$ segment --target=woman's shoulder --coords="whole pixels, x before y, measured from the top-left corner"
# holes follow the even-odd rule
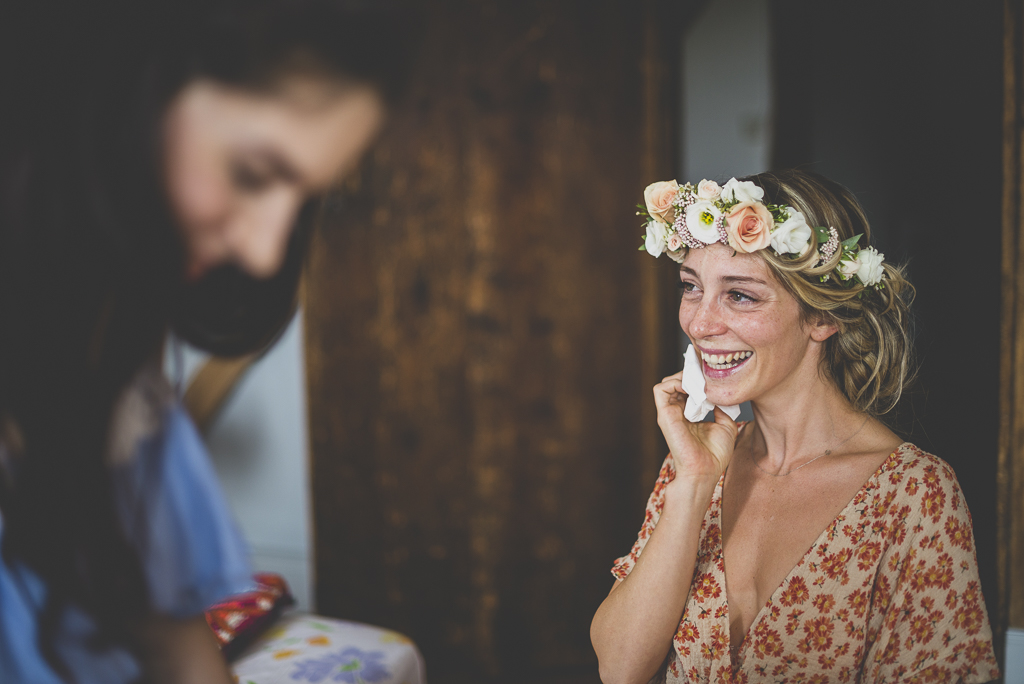
[[[909,442],[904,442],[890,455],[878,470],[878,485],[881,490],[878,495],[891,502],[889,510],[902,517],[901,509],[913,513],[912,517],[928,528],[928,521],[934,524],[944,525],[950,517],[970,521],[969,512],[954,471],[945,461]]]
[[[881,466],[880,471],[884,473],[900,472],[904,478],[916,478],[923,483],[933,487],[951,485],[959,488],[956,476],[951,466],[938,456],[925,451],[911,442],[905,442],[896,448]]]

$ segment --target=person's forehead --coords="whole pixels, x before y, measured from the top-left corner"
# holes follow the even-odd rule
[[[756,278],[770,284],[774,279],[764,259],[755,254],[736,253],[732,248],[718,243],[701,249],[690,249],[679,268],[684,273],[690,272],[703,279],[722,279],[730,277]]]

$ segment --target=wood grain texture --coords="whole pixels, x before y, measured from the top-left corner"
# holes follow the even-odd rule
[[[642,518],[643,503],[664,453],[652,418],[650,388],[672,366],[675,323],[672,264],[638,252],[642,230],[634,210],[648,181],[671,177],[675,142],[671,111],[674,101],[672,77],[678,46],[645,43],[645,22],[667,22],[675,11],[668,4],[615,1],[482,2],[433,0],[424,4],[424,45],[408,102],[393,113],[387,132],[360,172],[331,202],[313,248],[305,297],[318,609],[326,614],[386,625],[408,634],[421,646],[433,681],[597,681],[588,623],[611,585],[610,562],[629,549]]]
[[[1001,383],[1000,392],[1001,413],[998,488],[999,545],[997,558],[999,577],[999,614],[993,617],[997,645],[1002,646],[1006,627],[1024,628],[1024,538],[1024,172],[1024,135],[1024,93],[1021,76],[1024,71],[1024,4],[1017,0],[1007,0],[1004,4],[1004,57],[1003,178],[1002,289]]]

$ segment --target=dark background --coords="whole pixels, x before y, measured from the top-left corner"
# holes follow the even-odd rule
[[[306,308],[318,609],[326,614],[383,625],[407,633],[423,649],[431,682],[597,682],[596,661],[589,643],[589,620],[612,584],[610,562],[631,548],[664,447],[657,432],[649,387],[679,364],[673,268],[636,251],[642,230],[632,212],[647,182],[675,176],[678,127],[685,96],[678,87],[682,33],[707,2],[536,0],[428,0],[422,3],[424,49],[414,69],[413,91],[361,172],[333,202],[313,253]],[[973,514],[984,591],[991,608],[995,594],[995,490],[998,428],[1002,66],[1002,3],[992,2],[775,2],[770,4],[775,94],[773,166],[802,166],[844,182],[862,201],[874,228],[873,241],[890,260],[907,261],[915,286],[920,380],[898,410],[897,427],[910,439],[954,466]]]
[[[972,514],[983,587],[991,615],[996,613],[996,458],[999,433],[1000,246],[1002,186],[1002,2],[869,2],[847,3],[777,2],[773,7],[777,88],[775,166],[799,166],[823,173],[849,187],[863,204],[873,229],[872,241],[891,260],[908,263],[911,282],[915,285],[916,345],[921,365],[920,379],[898,410],[895,423],[906,438],[947,461],[956,472]]]

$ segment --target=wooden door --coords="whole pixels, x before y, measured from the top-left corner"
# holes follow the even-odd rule
[[[332,200],[314,245],[306,295],[307,343],[318,607],[325,614],[389,626],[414,638],[426,656],[431,681],[597,681],[588,623],[612,583],[610,563],[629,550],[642,519],[643,504],[666,452],[657,431],[650,390],[678,358],[673,263],[638,252],[643,230],[634,210],[648,181],[674,177],[679,3],[615,1],[480,2],[437,0],[424,3],[423,45],[408,101],[393,113],[387,132],[357,177]]]

